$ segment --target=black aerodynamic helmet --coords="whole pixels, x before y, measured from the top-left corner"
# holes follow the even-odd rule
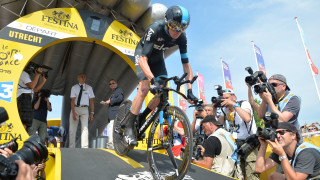
[[[166,20],[169,28],[175,31],[185,31],[187,28],[190,22],[190,15],[187,9],[181,6],[173,6],[169,8],[168,8],[165,15]]]

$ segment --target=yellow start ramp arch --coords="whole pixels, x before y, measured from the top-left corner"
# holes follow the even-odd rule
[[[22,143],[29,137],[27,133],[24,129],[20,119],[17,107],[17,89],[20,76],[29,61],[42,51],[47,48],[58,43],[69,41],[83,41],[94,42],[108,48],[116,53],[135,71],[134,60],[134,51],[136,46],[140,39],[139,36],[122,24],[115,20],[109,18],[89,11],[72,8],[57,8],[53,9],[48,9],[36,12],[20,18],[12,22],[0,31],[0,106],[5,108],[10,119],[0,128],[0,144],[17,137],[20,149],[22,147]]]

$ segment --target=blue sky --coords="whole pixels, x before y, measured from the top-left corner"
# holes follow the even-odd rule
[[[287,78],[287,82],[293,93],[300,96],[302,100],[300,113],[298,118],[301,124],[315,122],[319,121],[320,101],[316,92],[312,76],[294,17],[297,16],[300,24],[305,34],[305,38],[309,51],[311,57],[316,66],[320,69],[320,40],[319,36],[320,24],[319,18],[320,0],[314,0],[207,0],[195,1],[193,0],[153,0],[152,3],[160,3],[169,7],[173,5],[179,5],[183,6],[189,10],[191,17],[191,22],[189,27],[186,31],[188,39],[188,54],[190,63],[195,75],[197,71],[204,76],[205,90],[205,96],[209,103],[212,96],[218,96],[213,87],[215,85],[223,85],[223,81],[221,65],[219,58],[222,57],[224,61],[228,63],[231,73],[231,78],[235,92],[239,100],[247,100],[247,88],[244,79],[248,74],[244,69],[250,65],[256,71],[256,64],[251,42],[253,40],[256,45],[260,47],[265,63],[268,77],[277,73],[283,74]],[[179,52],[178,51],[166,59],[166,65],[168,70],[169,76],[181,75],[183,72]],[[51,99],[55,110],[49,113],[48,118],[60,118],[61,104],[57,103],[53,95]],[[188,108],[187,114],[191,121],[193,108]],[[198,94],[197,85],[195,82],[193,89],[194,94]],[[319,74],[316,78],[316,83],[320,83]],[[133,99],[133,94],[128,98]],[[174,96],[175,101],[178,98]]]

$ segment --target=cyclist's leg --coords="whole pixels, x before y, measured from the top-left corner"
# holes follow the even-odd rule
[[[132,104],[131,110],[124,121],[128,124],[125,125],[127,125],[125,131],[125,139],[126,139],[128,144],[133,146],[137,146],[138,144],[134,132],[134,123],[139,112],[141,108],[143,101],[147,94],[149,90],[149,81],[147,80],[143,80],[139,82],[139,85],[138,92],[133,101]]]

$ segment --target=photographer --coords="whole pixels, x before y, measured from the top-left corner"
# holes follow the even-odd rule
[[[205,104],[201,110],[201,107],[198,111],[196,108],[193,112],[193,120],[191,126],[193,134],[193,135],[197,134],[201,134],[200,125],[200,121],[204,119],[207,115],[216,115],[216,108],[210,104]]]
[[[17,92],[17,104],[19,113],[22,123],[24,127],[27,131],[28,133],[30,126],[31,128],[33,117],[33,113],[32,100],[33,92],[37,92],[38,90],[42,88],[46,81],[47,80],[45,75],[41,72],[44,70],[40,67],[32,71],[27,70],[33,63],[30,62],[27,67],[26,70],[23,71],[19,80]],[[32,81],[31,82],[30,76],[33,72],[35,75]],[[38,85],[38,81],[40,77],[40,75],[42,77],[41,81]]]
[[[222,104],[221,102],[222,110],[221,108],[222,113],[220,117],[219,118],[219,122],[223,124],[224,124],[226,120],[228,121],[229,125],[229,130],[231,134],[232,132],[233,137],[236,141],[238,148],[243,144],[248,136],[252,134],[256,134],[256,125],[252,115],[253,113],[250,105],[248,101],[241,101],[237,102],[236,100],[236,96],[233,91],[229,89],[225,89],[224,91],[223,89],[223,95]]]
[[[236,167],[235,164],[237,160],[237,151],[236,153],[237,148],[236,143],[235,145],[234,140],[231,136],[231,134],[222,128],[222,124],[218,121],[214,115],[207,115],[201,123],[203,131],[208,137],[204,143],[204,147],[205,148],[201,147],[203,152],[204,160],[192,160],[193,163],[206,168],[228,176],[233,176]]]
[[[296,179],[302,179],[313,178],[315,179],[320,177],[320,148],[306,142],[301,144],[299,142],[301,138],[296,127],[292,124],[287,122],[280,122],[276,131],[277,137],[274,142],[269,140],[265,140],[260,137],[259,138],[261,145],[257,158],[255,166],[255,170],[260,173],[268,170],[279,164],[281,165],[284,173],[274,172],[269,175],[269,179],[289,179],[287,180]],[[265,159],[265,155],[268,144],[271,148],[273,152],[269,157],[270,158]]]
[[[51,104],[49,100],[50,96],[50,90],[46,89],[41,89],[40,92],[38,92],[33,102],[34,113],[32,125],[30,129],[29,134],[31,136],[35,135],[37,131],[41,141],[41,143],[45,144],[45,140],[47,135],[47,115],[48,111],[52,111],[52,109]]]
[[[263,117],[267,111],[272,112],[273,112],[279,115],[279,119],[278,117],[279,122],[288,122],[292,124],[298,129],[299,129],[298,117],[300,109],[301,99],[297,96],[291,93],[290,94],[290,89],[287,84],[286,78],[282,75],[280,74],[276,74],[272,76],[271,76],[268,81],[274,88],[276,93],[276,97],[279,103],[275,104],[272,99],[272,96],[268,89],[266,88],[265,92],[258,93],[262,101],[257,111],[259,118],[263,118]]]
[[[236,142],[238,149],[239,149],[246,144],[246,139],[251,135],[256,134],[257,129],[255,121],[253,117],[253,111],[249,102],[247,101],[241,101],[237,102],[236,99],[237,99],[233,91],[229,89],[225,89],[227,90],[223,90],[223,97],[221,105],[223,108],[221,109],[222,113],[220,117],[219,116],[219,121],[224,124],[226,119],[229,124],[229,130],[232,134]],[[259,179],[259,175],[254,172],[254,166],[256,158],[257,152],[257,146],[256,148],[245,154],[241,154],[241,168],[244,175],[247,179]]]

